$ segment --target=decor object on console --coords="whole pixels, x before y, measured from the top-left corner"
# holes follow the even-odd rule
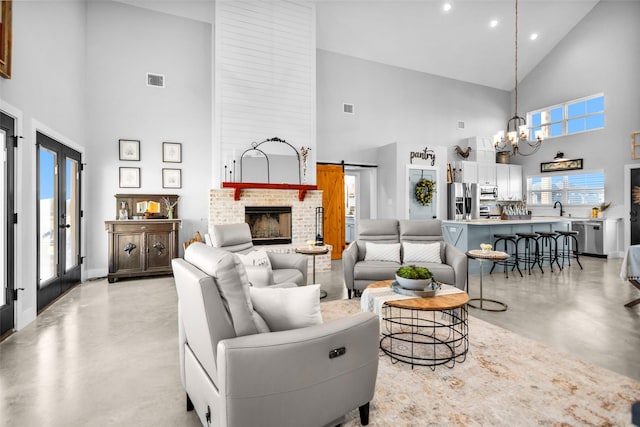
[[[289,291],[289,289],[265,289],[253,296],[243,267],[236,256],[226,251],[195,242],[186,249],[184,259],[175,259],[173,263],[178,300],[179,354],[181,379],[186,395],[187,410],[195,410],[202,424],[249,426],[259,425],[288,427],[338,425],[347,413],[359,407],[361,424],[367,425],[369,421],[369,402],[374,396],[378,362],[379,319],[374,313],[359,313],[333,322],[272,333],[274,329],[285,328],[281,325],[269,324],[269,317],[261,314],[273,300],[281,300],[282,295],[266,296],[265,291]],[[316,304],[317,299],[305,298],[307,303]],[[295,293],[308,293],[303,289],[291,289]],[[312,324],[318,317],[308,312]],[[270,307],[269,313],[277,315],[277,308]],[[294,372],[304,372],[304,375],[287,375]],[[314,286],[310,291],[318,292]]]
[[[640,131],[636,131],[638,132],[632,132],[631,135],[631,159],[636,160],[636,159],[640,159],[640,155],[637,151],[637,148],[640,147]]]
[[[167,218],[169,219],[173,219],[174,215],[174,209],[176,206],[178,202],[178,200],[173,201],[168,198],[163,196],[162,201],[164,205],[165,210],[167,213]]]
[[[393,279],[398,268],[408,263],[405,259],[409,253],[413,253],[410,263],[428,268],[436,280],[453,285],[460,289],[464,289],[467,277],[467,260],[463,252],[443,240],[442,231],[442,224],[440,220],[408,220],[382,219],[361,219],[359,225],[358,236],[347,248],[342,255],[345,284],[350,299],[353,291],[359,293],[371,283],[376,281]],[[397,254],[392,258],[380,259],[368,259],[368,244],[385,245],[392,249],[391,245],[397,245]],[[404,248],[400,252],[400,246],[407,243],[426,245],[439,244],[439,262],[434,262],[428,251],[415,251]],[[420,257],[421,252],[426,255]]]
[[[271,268],[249,265],[245,265],[249,279],[253,286],[263,287],[277,285],[284,283],[294,283],[299,286],[307,285],[307,260],[305,256],[298,254],[289,254],[266,252]],[[250,228],[247,223],[238,223],[234,224],[225,224],[213,225],[211,232],[213,246],[232,252],[246,255],[254,250]]]
[[[515,89],[514,116],[509,119],[507,123],[506,134],[504,130],[499,132],[494,136],[494,144],[498,153],[509,152],[508,147],[511,144],[512,150],[509,154],[514,156],[517,155],[527,156],[536,153],[539,149],[543,140],[543,134],[542,130],[537,130],[534,136],[534,140],[529,140],[529,131],[525,118],[518,115],[518,0],[515,0],[515,74],[514,78],[515,82]],[[522,146],[526,146],[529,151],[524,153],[521,149]]]

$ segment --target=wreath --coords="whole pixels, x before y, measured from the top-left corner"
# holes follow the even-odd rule
[[[422,178],[417,183],[415,189],[415,196],[417,201],[423,205],[427,205],[432,202],[435,186],[435,182]]]

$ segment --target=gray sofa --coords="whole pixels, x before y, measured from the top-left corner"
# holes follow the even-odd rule
[[[441,220],[406,220],[384,219],[363,219],[358,222],[358,236],[343,252],[342,257],[345,283],[350,299],[353,293],[358,294],[372,282],[393,279],[397,270],[403,263],[403,253],[401,249],[400,262],[386,261],[365,261],[366,251],[366,242],[381,243],[427,243],[440,242],[440,257],[443,263],[421,262],[411,262],[410,264],[427,267],[433,274],[435,279],[447,284],[453,285],[461,289],[465,289],[467,274],[467,260],[465,254],[453,246],[443,240]]]
[[[253,301],[244,267],[239,258],[230,252],[199,243],[193,243],[185,250],[185,258],[172,260],[178,298],[178,330],[181,379],[187,395],[187,410],[195,410],[203,426],[247,426],[314,427],[339,425],[344,415],[356,408],[360,408],[361,424],[368,424],[369,403],[374,394],[378,363],[379,317],[372,313],[361,313],[325,323],[274,332]],[[262,288],[261,292],[275,292],[280,289]]]

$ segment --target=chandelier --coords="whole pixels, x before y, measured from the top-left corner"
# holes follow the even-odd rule
[[[543,138],[542,130],[535,131],[535,140],[529,140],[529,134],[525,118],[518,115],[518,19],[518,0],[515,0],[515,98],[515,109],[514,116],[509,119],[507,123],[506,131],[499,131],[494,137],[494,145],[497,151],[510,154],[514,156],[518,154],[524,156],[532,155],[540,148]],[[521,147],[525,147],[525,152],[521,151]],[[513,150],[509,152],[509,144]]]

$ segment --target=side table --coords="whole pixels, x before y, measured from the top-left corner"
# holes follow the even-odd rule
[[[403,362],[413,366],[426,366],[433,370],[440,364],[451,368],[465,360],[469,348],[467,303],[469,299],[467,293],[448,285],[443,285],[443,294],[425,298],[400,295],[392,291],[391,286],[393,279],[370,284],[363,292],[361,301],[368,305],[362,307],[363,311],[372,311],[380,315],[382,320],[380,350],[391,358],[392,363]],[[377,307],[382,303],[379,313]]]
[[[312,283],[316,283],[315,271],[316,269],[316,255],[323,255],[329,253],[329,248],[326,246],[318,246],[316,247],[300,247],[295,249],[295,252],[301,254],[311,256],[313,257],[312,279]],[[320,299],[327,297],[327,292],[321,289],[320,292]]]
[[[506,311],[508,307],[505,303],[491,299],[483,298],[483,263],[487,261],[493,262],[498,261],[503,261],[509,258],[511,256],[505,252],[497,251],[492,251],[484,252],[481,250],[472,250],[467,252],[466,251],[467,260],[474,259],[480,263],[480,297],[470,299],[468,305],[473,308],[477,308],[481,310],[499,312]],[[483,306],[485,302],[489,302],[499,306],[499,308],[492,308]],[[480,306],[473,305],[471,301],[478,301]],[[469,286],[467,277],[467,279],[467,289]]]

